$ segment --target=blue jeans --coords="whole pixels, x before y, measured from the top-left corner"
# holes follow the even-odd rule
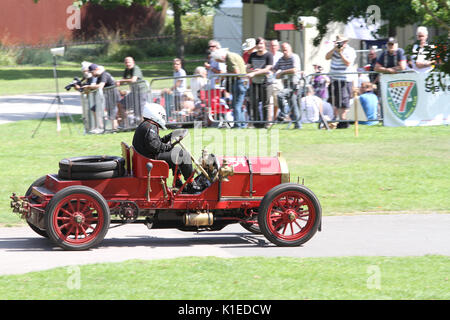
[[[245,121],[245,117],[243,109],[243,104],[248,86],[247,80],[237,79],[234,83],[232,89],[233,100],[232,103],[234,121]],[[235,128],[246,128],[248,124],[241,122],[239,123],[235,123]]]
[[[278,99],[278,103],[280,110],[280,118],[286,118],[290,113],[291,119],[294,124],[295,128],[301,128],[301,123],[300,112],[298,104],[298,98],[295,90],[289,89],[284,89],[279,92],[277,97]]]

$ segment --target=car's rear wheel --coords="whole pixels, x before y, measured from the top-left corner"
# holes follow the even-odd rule
[[[47,206],[45,219],[46,229],[50,239],[65,250],[86,250],[100,243],[104,238],[108,230],[110,221],[110,213],[108,205],[106,201],[96,190],[83,186],[71,186],[57,192]]]
[[[266,194],[261,203],[258,216],[259,227],[266,238],[271,242],[279,246],[299,246],[311,239],[319,228],[321,221],[321,207],[319,201],[312,191],[304,186],[295,184],[286,183],[273,188]]]

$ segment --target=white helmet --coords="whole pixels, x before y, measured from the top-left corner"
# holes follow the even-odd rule
[[[144,107],[142,113],[143,118],[146,118],[153,121],[159,125],[162,129],[166,130],[166,112],[164,107],[159,104],[147,102]]]

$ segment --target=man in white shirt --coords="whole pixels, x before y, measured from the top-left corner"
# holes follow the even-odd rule
[[[204,67],[206,68],[207,72],[207,78],[213,80],[209,80],[213,82],[211,82],[210,89],[214,89],[215,88],[220,87],[220,79],[219,77],[215,77],[215,75],[226,72],[226,67],[225,63],[220,63],[211,58],[210,59],[209,61],[204,63]],[[221,49],[221,43],[215,40],[210,40],[208,44],[208,49],[209,53],[211,53],[219,49]]]
[[[427,48],[428,44],[427,42],[428,36],[428,32],[427,28],[423,26],[419,26],[416,32],[417,42],[413,46],[412,50],[413,54],[411,57],[413,68],[416,72],[429,72],[434,68],[433,64],[436,62],[432,60],[425,60],[428,53]]]
[[[182,97],[185,92],[187,89],[186,82],[186,78],[177,78],[179,79],[174,79],[174,84],[172,88],[171,89],[173,93],[174,102],[175,110],[179,112],[182,108]],[[174,78],[179,77],[183,77],[187,76],[185,71],[182,67],[182,63],[181,59],[177,58],[176,57],[173,61],[173,71],[174,69],[173,76]],[[171,115],[170,111],[168,115]]]
[[[273,117],[271,118],[275,119],[277,115],[279,106],[277,97],[279,92],[283,89],[283,87],[281,79],[277,79],[274,77],[272,77],[272,82],[271,87],[272,97],[270,101],[271,105],[273,105],[274,106],[270,108],[273,109]],[[283,55],[283,54],[280,50],[280,46],[279,41],[275,39],[270,41],[270,47],[269,49],[273,56],[273,66],[275,66],[278,61]]]

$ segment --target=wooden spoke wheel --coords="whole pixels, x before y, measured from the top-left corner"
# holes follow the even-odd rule
[[[258,216],[259,227],[266,238],[271,242],[279,246],[299,246],[311,239],[313,235],[317,232],[321,222],[321,207],[317,198],[312,191],[305,187],[300,185],[288,183],[277,186],[270,190],[262,200]]]
[[[82,186],[71,186],[57,192],[49,203],[47,207],[45,220],[46,224],[46,229],[50,239],[65,250],[86,250],[96,245],[102,241],[106,234],[109,227],[110,219],[110,213],[108,205],[105,199],[96,191],[90,188]]]

